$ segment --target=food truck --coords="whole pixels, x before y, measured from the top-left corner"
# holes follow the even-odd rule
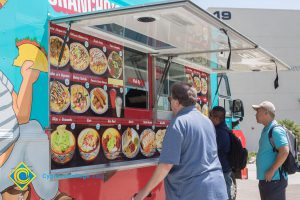
[[[198,95],[197,109],[208,117],[209,109],[218,104],[225,107],[228,126],[239,136],[245,146],[246,142],[242,131],[238,130],[238,123],[243,117],[243,106],[241,100],[232,100],[229,83],[226,74],[236,71],[245,71],[288,70],[288,66],[252,41],[189,1],[183,0],[166,2],[87,0],[31,0],[27,1],[7,0],[0,0],[0,113],[0,151],[0,185],[1,199],[105,199],[110,200],[129,199],[146,184],[152,174],[162,149],[163,139],[172,114],[168,100],[171,85],[176,82],[188,82],[196,88]],[[148,199],[165,199],[164,188],[162,182],[149,195]],[[247,178],[247,169],[239,173],[240,178]]]

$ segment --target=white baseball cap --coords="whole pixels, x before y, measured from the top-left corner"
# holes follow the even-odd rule
[[[262,102],[258,105],[252,105],[252,108],[257,111],[257,109],[262,108],[263,108],[268,111],[274,114],[275,116],[275,108],[274,104],[268,101],[264,101]]]

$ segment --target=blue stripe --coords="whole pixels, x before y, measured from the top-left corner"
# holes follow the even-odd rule
[[[4,95],[10,91],[6,90],[0,93],[0,97],[4,96]]]
[[[17,122],[12,129],[8,130],[5,131],[8,132],[12,132],[13,133],[19,126],[19,124]],[[1,138],[0,140],[1,142]]]
[[[21,132],[17,131],[16,137],[12,140],[2,148],[0,148],[0,156],[7,151],[8,148],[19,139],[20,133]],[[14,131],[19,127],[18,124],[16,124],[13,129]]]
[[[17,116],[13,115],[12,116],[8,118],[0,123],[0,128],[4,125],[8,123],[14,119],[16,119],[16,117]]]
[[[11,102],[6,105],[0,107],[0,111],[2,111],[10,107],[12,107],[12,102]]]

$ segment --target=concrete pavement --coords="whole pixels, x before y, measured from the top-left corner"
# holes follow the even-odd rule
[[[248,180],[237,180],[237,200],[260,200],[260,197],[258,187],[258,182],[256,179],[256,169],[255,164],[249,164],[248,166],[247,164],[248,170]],[[289,176],[288,180],[287,195],[287,200],[300,200],[300,174],[299,172],[297,173]]]

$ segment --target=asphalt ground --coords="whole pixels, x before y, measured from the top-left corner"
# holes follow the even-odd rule
[[[250,164],[246,167],[248,167],[248,179],[246,180],[237,180],[237,200],[260,200],[260,197],[258,187],[258,182],[256,179],[256,169],[255,164]],[[289,175],[288,180],[288,186],[286,192],[286,200],[300,200],[300,172],[297,173],[292,175]]]

